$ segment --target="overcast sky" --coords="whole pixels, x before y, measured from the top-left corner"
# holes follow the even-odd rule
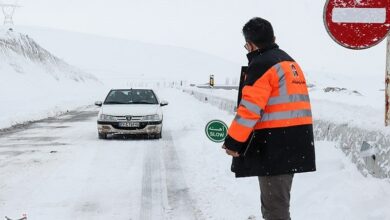
[[[255,16],[260,16],[268,19],[273,23],[278,43],[307,68],[325,71],[350,71],[354,72],[379,71],[384,74],[384,43],[373,49],[358,52],[345,49],[335,44],[327,34],[323,24],[322,17],[325,0],[247,0],[243,1],[233,0],[19,0],[19,4],[24,6],[16,12],[15,19],[16,24],[49,27],[108,36],[179,46],[207,52],[240,63],[246,62],[245,57],[244,42],[241,32],[242,27],[246,21]],[[345,61],[346,57],[351,59],[348,65]],[[368,60],[370,60],[369,64],[361,65]],[[350,63],[356,64],[352,68]]]

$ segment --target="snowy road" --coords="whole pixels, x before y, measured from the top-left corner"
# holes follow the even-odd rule
[[[113,219],[195,219],[190,199],[170,131],[166,130],[162,140],[127,140],[118,139],[103,141],[96,138],[96,109],[89,108],[82,111],[71,112],[61,117],[44,120],[16,129],[1,134],[0,139],[0,206],[0,215],[19,216],[26,212],[31,219],[105,219],[109,217]]]
[[[183,220],[203,219],[218,220],[244,220],[253,215],[260,219],[259,192],[257,178],[235,179],[230,170],[230,158],[221,150],[220,145],[210,142],[204,134],[204,125],[212,119],[220,119],[229,122],[234,117],[208,104],[198,102],[190,96],[177,90],[164,89],[159,91],[160,97],[171,102],[164,110],[164,125],[163,140],[124,139],[102,140],[97,139],[96,118],[97,108],[89,107],[55,118],[46,119],[29,125],[0,133],[0,216],[19,217],[25,212],[30,220],[108,219],[123,220],[158,220],[162,219]],[[293,219],[339,220],[343,219],[366,220],[390,220],[388,205],[390,201],[390,185],[387,181],[362,177],[353,164],[330,142],[317,142],[316,147],[318,171],[314,173],[296,175],[293,185],[291,210]]]

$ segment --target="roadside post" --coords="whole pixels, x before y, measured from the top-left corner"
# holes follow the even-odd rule
[[[376,45],[382,41],[389,35],[390,27],[390,0],[327,0],[324,10],[324,22],[328,33],[334,41],[345,48],[357,50],[367,49]],[[387,42],[386,73],[385,82],[386,86],[385,93],[385,125],[390,126],[390,44],[390,40],[388,36]]]
[[[215,84],[214,79],[214,75],[210,75],[209,84],[210,87],[214,87]]]
[[[385,125],[388,126],[390,125],[390,38],[388,35],[387,39],[387,43],[386,62],[386,72],[385,85],[386,83],[385,91],[386,95],[385,96],[385,104],[386,108],[385,113]]]

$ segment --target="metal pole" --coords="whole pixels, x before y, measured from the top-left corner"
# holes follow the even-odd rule
[[[387,38],[387,43],[386,62],[386,73],[385,82],[386,86],[385,91],[385,107],[386,105],[385,114],[385,125],[386,127],[390,125],[390,34]]]

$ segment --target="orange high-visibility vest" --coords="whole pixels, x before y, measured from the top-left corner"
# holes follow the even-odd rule
[[[302,70],[296,62],[292,61],[283,61],[273,66],[267,71],[252,85],[245,85],[242,91],[242,98],[237,110],[237,114],[228,131],[229,136],[239,142],[245,142],[253,131],[270,128],[279,128],[311,124],[313,123],[310,101],[306,81]]]

